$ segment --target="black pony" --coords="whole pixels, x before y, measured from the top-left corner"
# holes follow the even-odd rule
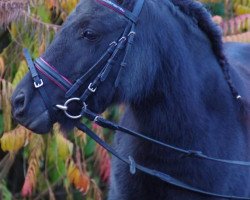
[[[220,30],[212,21],[211,17],[201,4],[191,0],[145,0],[136,28],[137,32],[133,48],[128,55],[127,66],[124,70],[118,86],[114,88],[114,83],[118,73],[123,56],[119,57],[107,79],[87,102],[88,108],[101,114],[110,104],[125,103],[127,108],[120,124],[164,142],[186,149],[192,149],[201,151],[206,155],[220,158],[238,160],[250,160],[249,148],[250,136],[250,118],[248,101],[250,101],[250,45],[238,43],[223,44]],[[45,61],[55,66],[56,70],[73,81],[86,72],[100,57],[112,41],[120,37],[127,23],[127,19],[114,11],[100,4],[95,0],[82,0],[63,26],[48,49],[42,57]],[[151,143],[117,132],[113,143],[117,151],[125,157],[132,156],[140,164],[166,173],[195,187],[217,193],[244,196],[250,196],[250,168],[213,162],[185,156]],[[109,200],[171,200],[185,200],[218,199],[204,196],[176,188],[148,175],[139,172],[134,175],[130,174],[128,166],[113,157]],[[49,131],[54,123],[38,91],[34,89],[30,74],[28,74],[18,86],[12,97],[13,115],[16,120],[33,131],[41,133],[45,133]],[[49,79],[44,78],[44,88],[47,92],[52,105],[65,103],[64,91],[59,89]],[[61,111],[55,111],[56,121],[59,121],[64,129],[71,129],[77,120],[69,120]],[[135,0],[116,0],[112,1],[128,10],[133,9]],[[89,83],[85,82],[78,95],[87,88]],[[98,74],[93,74],[92,79]]]

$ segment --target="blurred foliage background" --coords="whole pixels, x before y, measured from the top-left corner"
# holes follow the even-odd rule
[[[0,199],[6,200],[17,199],[48,199],[52,200],[57,199],[76,199],[96,200],[105,199],[109,182],[110,166],[110,155],[98,145],[97,145],[82,132],[75,130],[69,133],[62,133],[56,123],[50,134],[42,136],[31,132],[13,121],[11,117],[11,108],[9,100],[13,90],[22,78],[27,72],[27,65],[22,54],[22,49],[25,47],[29,49],[33,58],[37,57],[44,52],[63,22],[76,5],[79,0],[0,0],[0,80],[1,84],[0,93],[0,167]],[[204,3],[214,16],[214,21],[221,26],[224,36],[224,41],[229,41],[250,42],[250,0],[199,0]],[[123,110],[123,107],[115,107],[107,109],[103,116],[117,122]],[[90,126],[103,138],[108,142],[112,142],[112,134],[108,131],[86,122]],[[13,7],[16,1],[18,6]],[[8,3],[13,6],[6,7]]]

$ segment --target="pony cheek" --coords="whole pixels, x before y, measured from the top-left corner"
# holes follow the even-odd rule
[[[110,105],[114,103],[113,98],[114,100],[115,90],[116,89],[109,87],[111,88],[102,89],[102,87],[100,87],[95,95],[91,96],[87,102],[88,108],[94,112],[99,113],[100,113],[104,112],[106,108],[110,106]]]

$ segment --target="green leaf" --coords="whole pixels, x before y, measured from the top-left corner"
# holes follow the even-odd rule
[[[4,113],[0,112],[0,134],[1,136],[4,131],[4,125],[3,120],[4,122],[3,118],[3,114]]]
[[[49,166],[50,166],[48,174],[49,174],[49,177],[50,181],[52,184],[56,182],[64,176],[66,175],[66,168],[65,161],[63,161],[63,160],[59,158],[54,160],[54,163],[50,163]]]
[[[0,184],[0,199],[7,200],[12,200],[12,195],[10,191],[8,189],[6,185],[6,182],[5,181],[1,181]]]
[[[41,20],[46,23],[50,23],[50,11],[48,9],[47,10],[45,6],[40,6],[38,7],[37,8],[37,15],[40,16]]]
[[[87,157],[91,156],[94,152],[96,144],[95,141],[89,138],[87,139],[87,143],[84,149],[85,153],[86,158]]]

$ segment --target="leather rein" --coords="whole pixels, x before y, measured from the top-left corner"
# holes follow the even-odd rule
[[[75,127],[84,132],[110,153],[121,161],[128,165],[131,174],[136,174],[137,170],[149,175],[156,177],[169,184],[192,192],[207,196],[231,199],[239,199],[250,200],[250,197],[236,196],[231,195],[219,194],[203,190],[189,185],[173,177],[166,173],[161,172],[157,170],[148,168],[139,164],[130,156],[127,158],[120,155],[117,151],[104,141],[84,124],[80,122],[80,118],[84,117],[92,121],[102,127],[121,132],[170,149],[188,157],[213,161],[223,163],[250,167],[250,162],[234,160],[229,160],[211,157],[204,154],[200,151],[190,150],[186,150],[157,140],[119,125],[107,120],[88,109],[87,104],[85,103],[89,96],[93,94],[97,91],[99,85],[105,81],[112,69],[112,68],[121,52],[125,51],[123,59],[120,65],[120,68],[113,86],[117,87],[119,83],[123,70],[126,68],[127,62],[126,62],[128,54],[131,50],[136,34],[135,30],[138,19],[144,4],[144,0],[137,0],[135,4],[133,12],[126,10],[109,0],[96,0],[96,2],[110,9],[123,16],[127,19],[128,23],[121,36],[118,40],[112,42],[104,53],[94,65],[82,76],[76,80],[74,84],[62,75],[52,66],[41,57],[33,61],[27,49],[24,49],[24,55],[27,61],[30,72],[34,82],[34,87],[37,88],[42,98],[52,120],[56,120],[54,113],[55,108],[51,105],[49,96],[45,90],[43,81],[40,77],[40,74],[42,74],[65,92],[65,99],[69,99],[62,105],[56,105],[56,108],[63,111],[68,118],[78,120]],[[94,74],[98,74],[92,82],[90,82],[88,87],[80,97],[72,97],[80,87],[90,79]],[[82,109],[77,115],[70,111],[70,106],[73,102],[81,104]]]

